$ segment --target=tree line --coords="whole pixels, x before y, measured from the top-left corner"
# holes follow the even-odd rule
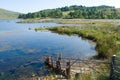
[[[28,19],[29,18],[64,18],[71,19],[75,18],[84,19],[120,19],[120,11],[114,7],[110,6],[101,5],[103,6],[86,7],[81,5],[80,6],[74,5],[72,6],[68,6],[70,7],[66,6],[61,8],[52,9],[48,9],[32,13],[22,14],[20,14],[18,18]]]

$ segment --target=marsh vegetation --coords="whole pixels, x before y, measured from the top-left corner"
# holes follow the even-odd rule
[[[96,42],[97,46],[96,44],[96,49],[98,52],[98,56],[96,57],[101,58],[108,58],[115,54],[118,55],[120,55],[120,35],[119,37],[120,33],[120,25],[119,25],[115,23],[111,23],[108,19],[108,22],[104,20],[105,21],[100,20],[102,21],[94,21],[90,22],[88,19],[88,21],[84,21],[85,20],[81,21],[77,21],[77,25],[78,24],[85,24],[84,26],[80,27],[76,26],[78,27],[73,27],[75,26],[71,27],[63,26],[58,27],[46,28],[46,29],[51,31],[54,32],[61,34],[64,34],[71,35],[75,34],[79,36],[83,36],[82,37],[93,41]],[[73,20],[69,21],[69,20],[65,22],[65,20],[63,23],[69,23],[76,24],[76,22],[72,21]],[[41,29],[45,30],[45,28],[38,28],[35,30],[39,30]]]

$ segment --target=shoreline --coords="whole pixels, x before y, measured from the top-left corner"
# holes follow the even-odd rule
[[[56,33],[63,34],[72,35],[77,34],[77,35],[82,37],[83,38],[90,40],[96,43],[96,50],[98,53],[98,54],[97,58],[108,59],[113,55],[115,54],[116,55],[120,55],[119,53],[120,51],[120,45],[118,44],[116,44],[120,41],[120,37],[118,35],[120,34],[119,27],[120,29],[119,24],[115,24],[119,22],[114,21],[113,23],[109,23],[112,21],[101,22],[97,21],[99,22],[95,21],[97,22],[92,23],[94,22],[91,22],[87,24],[84,25],[86,26],[78,27],[73,27],[75,26],[69,27],[65,26],[55,27],[50,28],[49,26],[49,28],[45,27],[44,29],[40,28],[36,28],[35,30],[48,30]]]
[[[97,22],[110,23],[120,25],[120,19],[63,19],[57,18],[59,19],[50,18],[42,19],[36,18],[38,19],[23,19],[17,22],[18,23],[39,23],[50,22],[54,22],[60,24],[90,24],[91,22],[91,24],[95,22],[96,23]]]

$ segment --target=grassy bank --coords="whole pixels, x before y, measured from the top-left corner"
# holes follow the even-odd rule
[[[94,22],[90,23],[85,24],[85,26],[81,27],[69,27],[63,26],[59,27],[47,28],[46,29],[51,31],[54,32],[61,34],[65,34],[70,35],[77,34],[77,35],[82,37],[93,41],[96,42],[97,46],[96,44],[96,49],[98,52],[98,56],[96,57],[101,58],[108,58],[113,55],[116,54],[116,55],[120,55],[120,35],[119,37],[120,33],[120,25],[117,25],[105,22]],[[37,28],[36,30],[41,30],[41,28]]]

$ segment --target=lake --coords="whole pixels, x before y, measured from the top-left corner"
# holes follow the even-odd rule
[[[91,44],[89,40],[82,39],[82,38],[75,35],[71,36],[65,35],[61,35],[47,31],[36,31],[27,29],[29,28],[33,28],[46,26],[51,27],[58,26],[74,26],[76,25],[68,24],[59,24],[50,22],[42,23],[28,23],[20,24],[15,22],[18,20],[0,20],[0,76],[4,76],[7,73],[7,75],[14,74],[15,74],[15,70],[14,73],[11,73],[11,70],[19,68],[19,66],[23,65],[29,62],[39,60],[37,59],[42,59],[41,56],[44,55],[49,55],[58,56],[60,52],[61,53],[63,57],[67,57],[84,58],[89,58],[95,55],[96,55],[95,45]],[[4,72],[4,75],[3,74]]]

